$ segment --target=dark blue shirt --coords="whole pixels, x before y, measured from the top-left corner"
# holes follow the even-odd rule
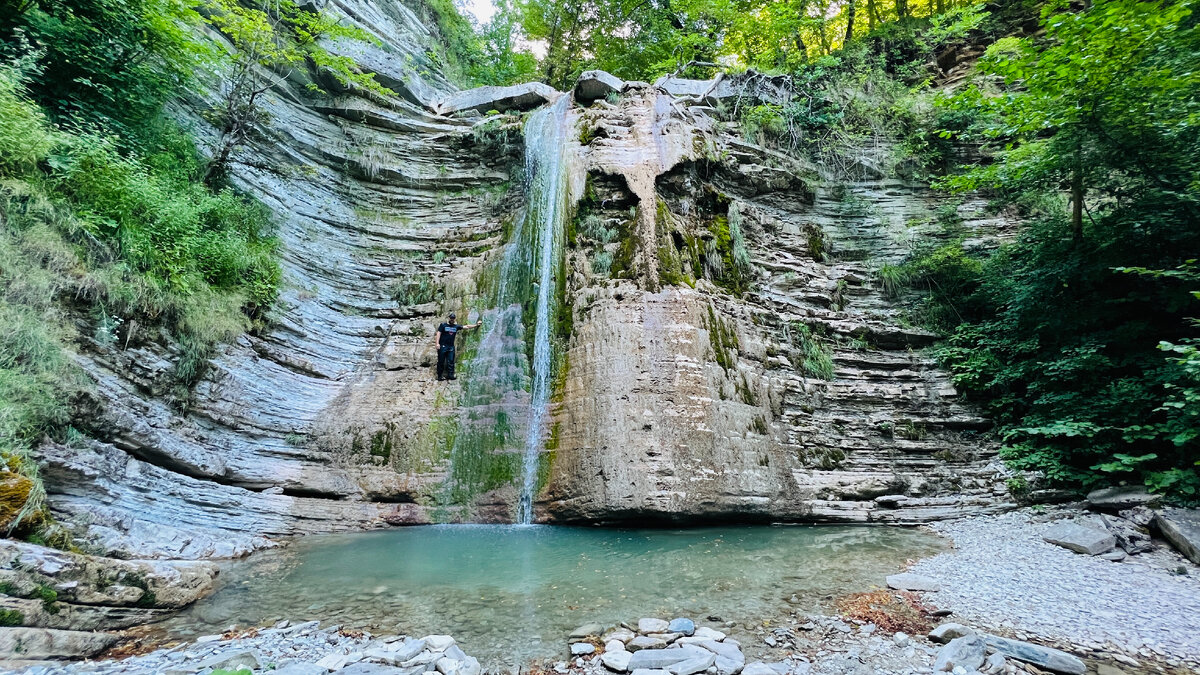
[[[458,331],[464,327],[461,324],[441,323],[438,328],[440,335],[439,345],[453,347],[455,343],[455,338]]]

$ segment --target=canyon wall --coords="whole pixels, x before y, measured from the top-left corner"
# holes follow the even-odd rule
[[[569,221],[555,327],[560,355],[535,504],[537,520],[564,522],[697,522],[713,520],[798,520],[917,522],[1007,507],[1002,471],[984,434],[989,424],[964,403],[925,349],[935,337],[903,320],[904,293],[882,286],[878,271],[938,237],[965,236],[985,247],[1009,227],[975,200],[956,203],[871,168],[888,148],[863,149],[850,179],[746,141],[712,106],[715,89],[698,96],[678,82],[612,84],[612,94],[568,107],[572,179],[580,199]],[[75,358],[96,384],[86,404],[88,440],[42,446],[40,456],[53,511],[97,552],[126,557],[206,558],[242,555],[283,536],[436,521],[509,521],[514,517],[521,448],[465,444],[460,385],[471,376],[479,336],[466,338],[459,381],[435,382],[433,332],[446,311],[490,318],[496,264],[525,206],[523,111],[560,94],[539,85],[458,93],[426,55],[435,36],[400,3],[333,0],[327,7],[379,38],[379,45],[338,45],[398,94],[385,98],[338,91],[319,97],[300,78],[276,84],[265,103],[270,119],[235,157],[233,182],[271,207],[279,224],[285,287],[270,328],[225,346],[195,390],[180,393],[170,373],[179,348],[161,331],[142,329],[109,346],[85,339]],[[200,113],[212,101],[194,100],[177,109],[207,143],[214,140]]]

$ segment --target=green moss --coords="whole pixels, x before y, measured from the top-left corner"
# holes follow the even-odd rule
[[[4,609],[0,609],[0,627],[10,627],[21,626],[24,621],[24,616],[22,612],[16,610]]]
[[[766,419],[763,416],[759,415],[752,420],[751,426],[751,430],[760,435],[767,435],[768,431],[768,427]]]
[[[380,458],[385,462],[390,461],[393,448],[393,442],[392,438],[391,427],[379,430],[371,436],[370,448],[369,452],[371,456]],[[388,424],[394,426],[394,423],[390,422]]]
[[[44,610],[50,614],[57,614],[59,611],[57,604],[58,595],[56,590],[46,585],[39,584],[35,589],[33,597],[41,600]]]
[[[707,308],[707,316],[705,322],[705,327],[709,334],[710,344],[714,354],[714,360],[726,371],[736,367],[739,344],[736,329],[716,315],[711,304]]]

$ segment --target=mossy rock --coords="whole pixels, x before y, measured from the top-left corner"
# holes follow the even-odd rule
[[[30,478],[21,474],[3,471],[0,475],[0,528],[7,530],[13,523],[17,516],[25,505],[35,484]]]

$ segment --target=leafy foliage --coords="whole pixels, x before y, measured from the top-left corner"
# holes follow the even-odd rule
[[[1087,487],[1119,481],[1141,482],[1186,503],[1200,500],[1200,454],[1195,334],[1200,276],[1190,255],[1199,250],[1200,144],[1196,124],[1200,71],[1200,34],[1193,17],[1196,2],[1169,3],[1105,0],[1077,13],[1052,4],[1043,12],[1044,37],[997,41],[982,64],[980,82],[941,104],[967,125],[944,134],[988,143],[996,162],[966,169],[943,182],[953,189],[987,188],[1001,201],[1016,204],[1029,221],[1016,240],[993,253],[969,254],[956,244],[921,255],[907,267],[915,280],[931,289],[923,318],[951,334],[941,353],[959,385],[987,403],[1003,427],[1006,459],[1016,468],[1040,470],[1058,484]]]

